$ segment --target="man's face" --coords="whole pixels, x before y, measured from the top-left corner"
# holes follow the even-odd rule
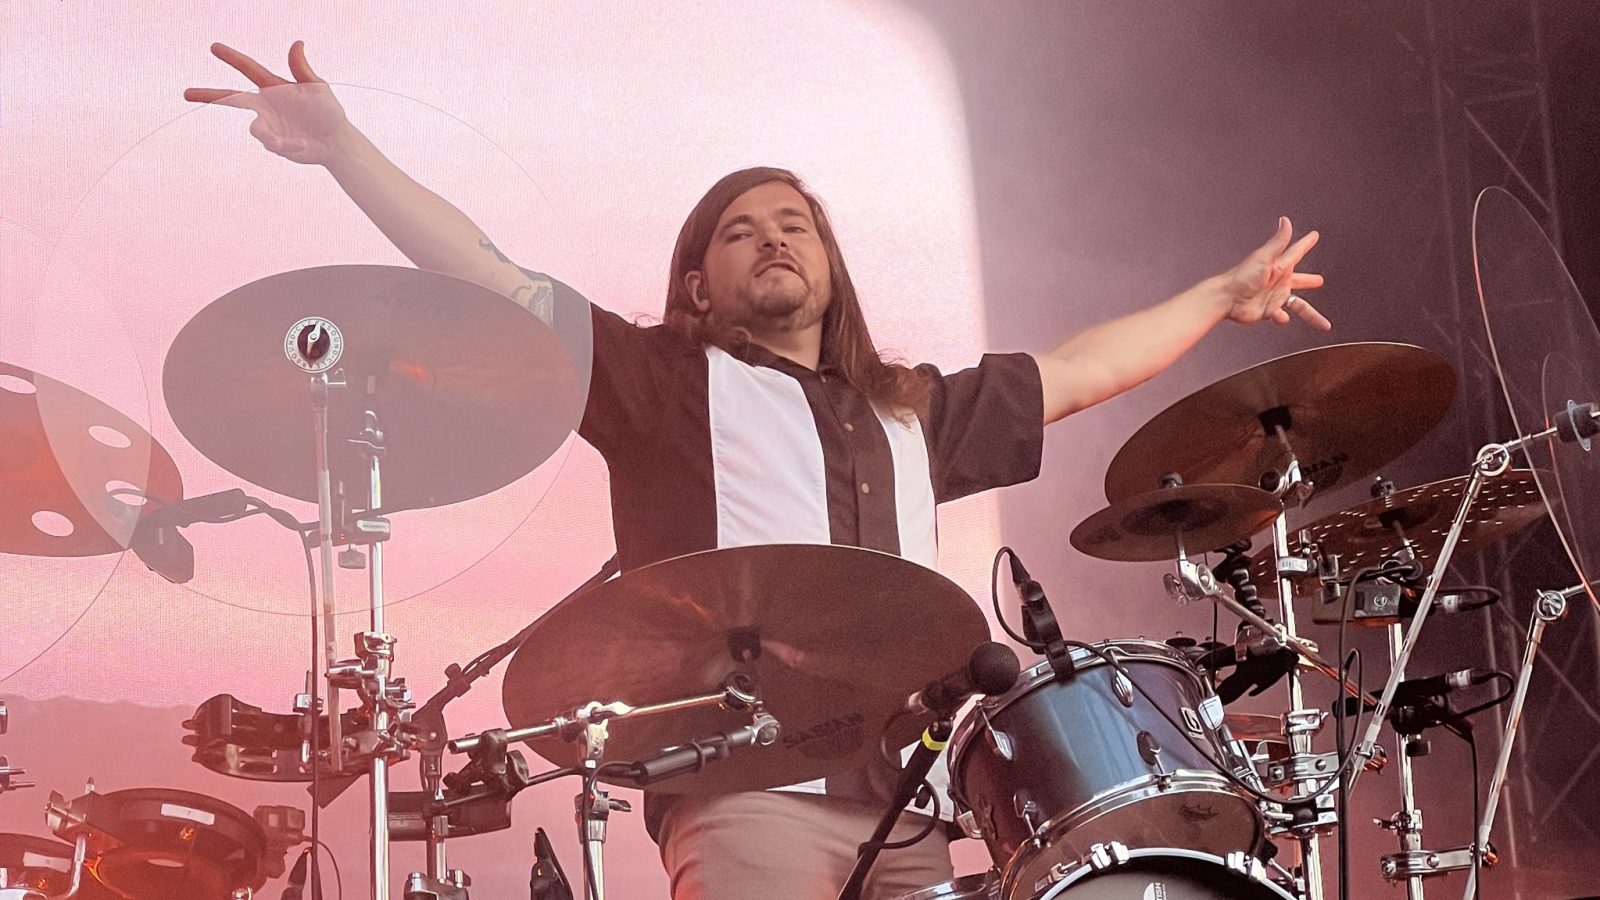
[[[740,195],[722,212],[706,252],[697,306],[713,309],[724,321],[745,327],[755,334],[801,330],[820,322],[831,299],[831,268],[807,200],[792,186],[777,181],[761,184]]]

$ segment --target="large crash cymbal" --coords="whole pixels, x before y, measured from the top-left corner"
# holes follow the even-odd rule
[[[1112,561],[1156,561],[1177,559],[1179,552],[1202,553],[1218,549],[1260,532],[1281,510],[1281,503],[1271,494],[1258,488],[1229,484],[1177,485],[1150,491],[1120,500],[1090,516],[1073,529],[1069,539],[1075,548],[1088,555]]]
[[[1338,554],[1340,571],[1347,577],[1398,553],[1407,540],[1424,572],[1433,568],[1470,477],[1461,476],[1408,488],[1335,513],[1290,534],[1289,550],[1296,555],[1306,543],[1314,544],[1322,555]],[[1531,470],[1519,469],[1485,481],[1466,520],[1453,558],[1459,560],[1492,540],[1505,537],[1541,519],[1546,509]],[[1252,557],[1252,580],[1262,589],[1276,582],[1275,558],[1270,545]],[[1315,572],[1294,576],[1301,580],[1316,580]]]
[[[128,547],[142,508],[135,493],[111,493],[119,488],[166,500],[183,499],[182,479],[171,456],[143,427],[105,403],[73,387],[18,366],[0,362],[0,476],[0,552],[29,556],[74,557],[116,553]]]
[[[759,545],[692,554],[642,567],[557,605],[539,619],[507,668],[503,691],[508,720],[516,727],[538,724],[593,700],[641,706],[716,692],[733,672],[753,674],[763,702],[782,727],[778,741],[766,747],[746,747],[696,773],[660,781],[652,789],[673,793],[708,793],[761,789],[859,769],[878,759],[883,736],[891,750],[912,742],[929,719],[897,714],[911,693],[961,667],[974,647],[989,637],[985,617],[965,591],[939,573],[888,553],[830,545]],[[628,761],[749,723],[749,713],[704,707],[610,722],[605,760]],[[529,742],[539,754],[559,765],[577,765],[583,756],[577,745],[550,738]],[[759,641],[760,652],[751,662],[736,662],[733,649]]]
[[[365,507],[369,465],[351,440],[360,436],[371,389],[387,448],[382,460],[383,508],[417,508],[444,505],[487,494],[518,479],[551,456],[581,417],[580,380],[564,347],[545,323],[511,300],[472,283],[441,274],[399,267],[347,265],[289,271],[251,282],[210,303],[182,328],[168,351],[162,378],[166,401],[174,422],[198,450],[237,477],[284,495],[315,502],[313,407],[309,376],[285,357],[285,335],[301,319],[319,315],[339,327],[343,354],[336,366],[347,386],[329,391],[330,463],[336,493],[340,482],[353,507]]]
[[[1443,419],[1455,398],[1457,377],[1446,361],[1424,348],[1398,343],[1352,343],[1317,348],[1274,359],[1229,376],[1179,400],[1140,428],[1117,453],[1106,472],[1106,496],[1114,502],[1158,487],[1166,474],[1175,473],[1186,483],[1219,483],[1258,486],[1264,472],[1281,470],[1287,458],[1275,426],[1281,425],[1307,479],[1319,493],[1371,474],[1415,444]]]

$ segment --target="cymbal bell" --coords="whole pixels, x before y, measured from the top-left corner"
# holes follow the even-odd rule
[[[1314,489],[1323,492],[1368,476],[1418,442],[1445,417],[1455,397],[1457,378],[1449,364],[1435,353],[1409,344],[1375,342],[1330,345],[1279,357],[1224,378],[1172,404],[1138,430],[1113,457],[1105,479],[1106,496],[1113,502],[1156,488],[1170,472],[1189,484],[1212,483],[1261,486],[1263,473],[1280,472],[1288,460],[1279,427]]]
[[[318,316],[335,324],[342,338],[342,355],[334,368],[345,384],[328,392],[330,466],[336,495],[341,484],[352,508],[366,508],[369,464],[357,445],[371,408],[384,435],[382,507],[389,509],[440,506],[487,494],[522,477],[550,456],[578,423],[583,407],[579,376],[562,342],[544,322],[513,301],[470,282],[423,270],[375,265],[343,265],[304,269],[268,276],[231,291],[197,313],[172,341],[163,370],[163,389],[174,423],[200,452],[236,476],[277,493],[312,502],[317,498],[311,376],[286,358],[286,334],[300,320]]]
[[[775,744],[744,748],[696,773],[653,783],[652,789],[668,793],[707,793],[763,789],[861,769],[880,759],[880,739],[892,751],[913,741],[930,719],[901,712],[909,695],[961,666],[973,648],[989,637],[985,617],[965,591],[940,574],[892,554],[832,545],[758,545],[697,553],[638,568],[559,604],[540,617],[506,669],[503,698],[509,722],[518,727],[542,723],[592,700],[643,706],[717,692],[732,673],[753,675],[763,704],[782,726]],[[750,713],[704,707],[609,721],[605,761],[629,761],[748,723]],[[579,764],[582,750],[553,737],[529,741],[534,751],[559,766]]]
[[[1161,488],[1124,498],[1090,516],[1073,529],[1070,538],[1073,547],[1088,555],[1112,561],[1150,561],[1175,560],[1182,553],[1201,553],[1215,550],[1255,534],[1267,526],[1283,507],[1275,496],[1258,488],[1227,484],[1201,484]]]

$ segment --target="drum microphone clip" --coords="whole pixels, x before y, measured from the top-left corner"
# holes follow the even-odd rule
[[[1041,585],[1032,579],[1015,552],[1007,548],[1013,582],[1022,603],[1023,621],[1023,634],[1030,647],[1043,655],[1057,679],[1070,679],[1075,673],[1075,665],[1053,610]]]

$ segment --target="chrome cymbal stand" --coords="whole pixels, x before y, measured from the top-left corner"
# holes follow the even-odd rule
[[[389,891],[389,765],[410,755],[410,743],[395,729],[413,705],[404,679],[391,676],[395,638],[385,632],[382,542],[391,535],[390,523],[383,517],[365,517],[354,522],[351,539],[368,545],[370,612],[369,629],[355,634],[356,658],[331,662],[327,675],[331,688],[356,690],[367,713],[366,728],[346,738],[349,761],[365,760],[370,778],[369,828],[372,896],[376,900],[387,900]],[[351,440],[368,462],[368,509],[379,509],[382,503],[381,460],[385,451],[384,435],[376,413],[376,379],[369,377],[365,392],[367,401],[361,434]]]
[[[11,766],[5,756],[0,755],[0,795],[12,790],[35,787],[34,783],[16,780],[17,776],[26,775],[26,770]],[[8,732],[9,720],[9,712],[4,702],[0,700],[0,736]]]
[[[1299,841],[1303,895],[1308,900],[1322,900],[1325,891],[1320,854],[1320,836],[1338,825],[1333,793],[1322,790],[1331,778],[1337,778],[1337,772],[1316,754],[1311,743],[1322,723],[1323,711],[1306,707],[1298,660],[1285,676],[1290,711],[1284,720],[1291,753],[1285,765],[1294,782],[1294,793],[1302,797],[1315,796],[1314,814],[1288,825]],[[1270,487],[1284,504],[1272,524],[1273,553],[1276,560],[1276,582],[1281,636],[1290,641],[1299,641],[1291,578],[1307,561],[1290,555],[1288,541],[1288,508],[1302,506],[1314,490],[1311,482],[1305,478],[1284,427],[1277,423],[1273,426],[1287,459],[1282,473],[1270,472]]]
[[[1580,584],[1563,590],[1542,592],[1537,599],[1530,623],[1522,664],[1507,717],[1495,768],[1491,780],[1483,819],[1475,837],[1475,846],[1466,849],[1487,857],[1490,851],[1490,835],[1510,761],[1537,655],[1547,625],[1564,616],[1569,600],[1584,595],[1586,586]],[[1476,870],[1471,867],[1469,858],[1469,878],[1462,900],[1470,900],[1477,895]]]

